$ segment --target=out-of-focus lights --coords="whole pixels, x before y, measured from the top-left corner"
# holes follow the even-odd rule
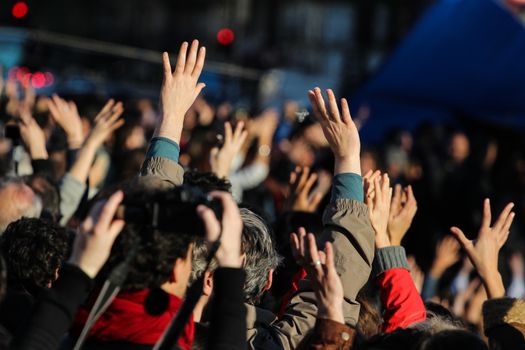
[[[217,41],[222,45],[228,45],[232,44],[235,39],[235,35],[233,31],[229,28],[224,28],[220,30],[219,30],[217,34]]]
[[[12,16],[18,19],[24,18],[27,14],[29,9],[28,8],[27,4],[23,1],[19,1],[14,4],[12,8]]]

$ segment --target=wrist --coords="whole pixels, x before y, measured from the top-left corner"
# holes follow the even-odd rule
[[[345,173],[354,173],[360,175],[361,173],[360,156],[359,155],[340,157],[335,157],[334,175]]]
[[[35,160],[44,159],[48,159],[48,153],[45,147],[37,147],[33,148],[30,148],[29,152],[30,154],[31,159]]]
[[[82,137],[73,137],[69,138],[69,136],[67,142],[69,150],[70,149],[77,149],[81,148],[84,141]]]
[[[234,256],[237,254],[217,254],[216,257],[217,262],[220,267],[229,268],[241,268],[242,266],[242,258],[239,256]]]
[[[94,279],[98,273],[99,269],[98,269],[94,267],[90,267],[89,264],[83,264],[80,260],[79,258],[72,256],[69,260],[68,262],[69,264],[77,267],[85,273],[89,278]]]
[[[441,277],[446,269],[441,266],[437,265],[433,265],[431,268],[430,273],[431,276],[437,279]]]
[[[388,247],[392,245],[386,234],[378,234],[377,233],[375,242],[376,246],[376,249],[379,249]]]
[[[318,318],[328,319],[334,321],[344,324],[345,322],[342,307],[342,303],[339,307],[337,306],[333,306],[319,305],[318,315]]]
[[[164,122],[155,130],[154,137],[164,137],[169,139],[175,142],[180,145],[180,141],[182,133],[183,127],[182,129],[182,125],[178,126],[172,126]]]
[[[505,290],[502,279],[501,274],[497,271],[491,271],[482,275],[480,274],[489,299],[497,298],[505,296]]]

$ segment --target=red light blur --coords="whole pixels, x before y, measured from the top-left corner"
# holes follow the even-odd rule
[[[235,38],[235,34],[234,33],[231,29],[227,28],[222,28],[224,29],[219,30],[217,34],[217,41],[222,45],[228,45],[232,44]]]
[[[33,74],[31,80],[31,84],[33,88],[38,89],[43,88],[46,84],[46,78],[43,72],[37,72]]]
[[[15,3],[12,8],[12,16],[18,19],[24,18],[27,14],[28,12],[28,8],[27,4],[23,1],[22,1]]]

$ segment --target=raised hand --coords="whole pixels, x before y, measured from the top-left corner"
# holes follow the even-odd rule
[[[122,102],[116,102],[111,98],[104,106],[95,118],[95,124],[85,142],[93,143],[99,147],[105,142],[112,132],[121,127],[125,121],[120,118],[124,110]]]
[[[215,257],[220,267],[226,267],[239,268],[242,266],[241,243],[243,224],[239,209],[231,194],[224,192],[215,191],[208,194],[213,198],[221,200],[223,212],[220,223],[212,209],[202,205],[197,206],[197,212],[203,221],[206,229],[206,240],[209,245],[213,244],[220,236],[220,246],[215,255]]]
[[[244,128],[244,122],[238,122],[234,132],[230,123],[226,121],[225,126],[224,144],[220,149],[216,147],[211,150],[210,161],[212,171],[220,178],[225,178],[229,177],[232,162],[236,155],[239,153],[247,138],[248,132]]]
[[[387,228],[389,216],[392,192],[390,188],[390,181],[388,176],[385,172],[382,177],[374,177],[373,182],[369,178],[365,179],[365,184],[368,189],[369,195],[364,199],[369,209],[369,213],[372,226],[375,232],[375,239],[376,249],[392,246],[387,232]]]
[[[435,257],[431,268],[430,273],[434,278],[440,278],[445,271],[461,259],[460,250],[460,246],[457,240],[453,237],[447,236],[440,241],[436,246]]]
[[[317,173],[310,173],[310,169],[307,167],[302,168],[298,166],[290,175],[290,193],[286,204],[287,210],[307,212],[315,212],[325,193],[319,192],[319,191],[311,193],[312,188],[318,178]]]
[[[21,138],[26,146],[32,159],[48,159],[48,153],[46,147],[46,137],[44,132],[33,117],[28,106],[24,104],[21,104],[19,109],[20,121],[19,125]]]
[[[199,48],[199,41],[193,40],[188,54],[188,43],[184,42],[181,46],[179,52],[174,72],[172,70],[168,53],[164,52],[163,56],[164,78],[161,90],[160,102],[161,116],[159,123],[155,131],[155,136],[159,136],[168,138],[180,144],[181,135],[183,128],[184,118],[186,113],[192,105],[199,94],[206,84],[197,82],[203,69],[206,51],[204,47]]]
[[[89,277],[94,278],[102,267],[108,258],[113,244],[116,238],[124,227],[125,223],[123,220],[113,220],[119,204],[123,201],[123,193],[119,191],[113,194],[106,202],[99,202],[95,204],[90,213],[80,226],[80,230],[77,234],[69,262],[83,270]]]
[[[417,210],[417,202],[414,196],[413,191],[411,186],[406,187],[403,191],[400,185],[396,185],[392,199],[388,224],[388,232],[391,244],[397,246],[401,245],[401,241],[410,227]]]
[[[350,173],[361,174],[360,159],[360,140],[357,128],[352,120],[347,100],[341,98],[341,113],[339,110],[335,96],[331,89],[326,90],[328,98],[328,105],[326,105],[320,89],[317,86],[314,90],[310,90],[308,94],[314,113],[322,128],[325,136],[335,156],[335,174],[344,173]]]
[[[331,243],[327,242],[325,246],[325,251],[318,251],[315,236],[310,232],[307,236],[305,229],[301,227],[297,233],[292,233],[290,238],[293,255],[298,260],[302,261],[310,276],[312,281],[314,291],[317,299],[318,313],[317,317],[328,319],[344,324],[343,307],[343,301],[344,293],[341,280],[335,269],[333,248]]]
[[[498,269],[498,257],[500,249],[505,243],[509,235],[509,231],[515,215],[512,211],[514,204],[510,203],[505,207],[494,224],[491,227],[491,211],[489,199],[485,199],[484,206],[482,223],[476,241],[468,240],[460,228],[454,226],[450,229],[463,248],[482,279],[488,294],[489,298],[499,297],[504,295],[505,291]]]
[[[48,107],[53,119],[65,132],[67,137],[68,147],[71,149],[77,149],[81,147],[84,141],[84,136],[82,122],[81,118],[78,112],[76,104],[72,101],[66,101],[55,94],[48,101]]]

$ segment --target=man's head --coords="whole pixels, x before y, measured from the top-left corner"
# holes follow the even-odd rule
[[[68,252],[68,236],[65,230],[59,226],[49,221],[40,219],[30,218],[23,218],[14,222],[9,225],[0,239],[0,249],[6,261],[7,269],[8,281],[20,284],[30,291],[35,288],[49,288],[58,276],[58,271],[65,260]]]
[[[277,252],[270,228],[264,219],[250,210],[242,207],[240,211],[244,226],[242,234],[242,250],[244,257],[244,268],[246,272],[246,278],[244,287],[245,301],[252,304],[258,301],[265,291],[271,287],[272,281],[272,274],[279,264],[281,259]],[[193,280],[205,272],[207,251],[205,244],[199,241],[195,246],[193,262],[192,279]],[[209,269],[211,273],[218,267],[213,260]]]
[[[185,218],[174,217],[173,222],[174,231],[156,230],[146,225],[127,221],[126,225],[114,243],[110,257],[101,272],[100,277],[104,278],[113,268],[126,259],[136,250],[135,256],[131,259],[129,273],[123,286],[123,290],[136,291],[148,288],[156,288],[160,287],[167,292],[180,297],[184,295],[191,271],[192,245],[194,238],[194,232],[178,232],[177,227],[177,220],[184,220]],[[131,190],[125,191],[125,202],[135,202],[152,203],[165,195],[167,191],[152,190],[138,186]]]
[[[42,201],[33,191],[30,187],[25,184],[21,179],[15,178],[8,178],[0,181],[0,233],[4,232],[9,224],[23,217],[32,218],[39,217],[42,210]]]

